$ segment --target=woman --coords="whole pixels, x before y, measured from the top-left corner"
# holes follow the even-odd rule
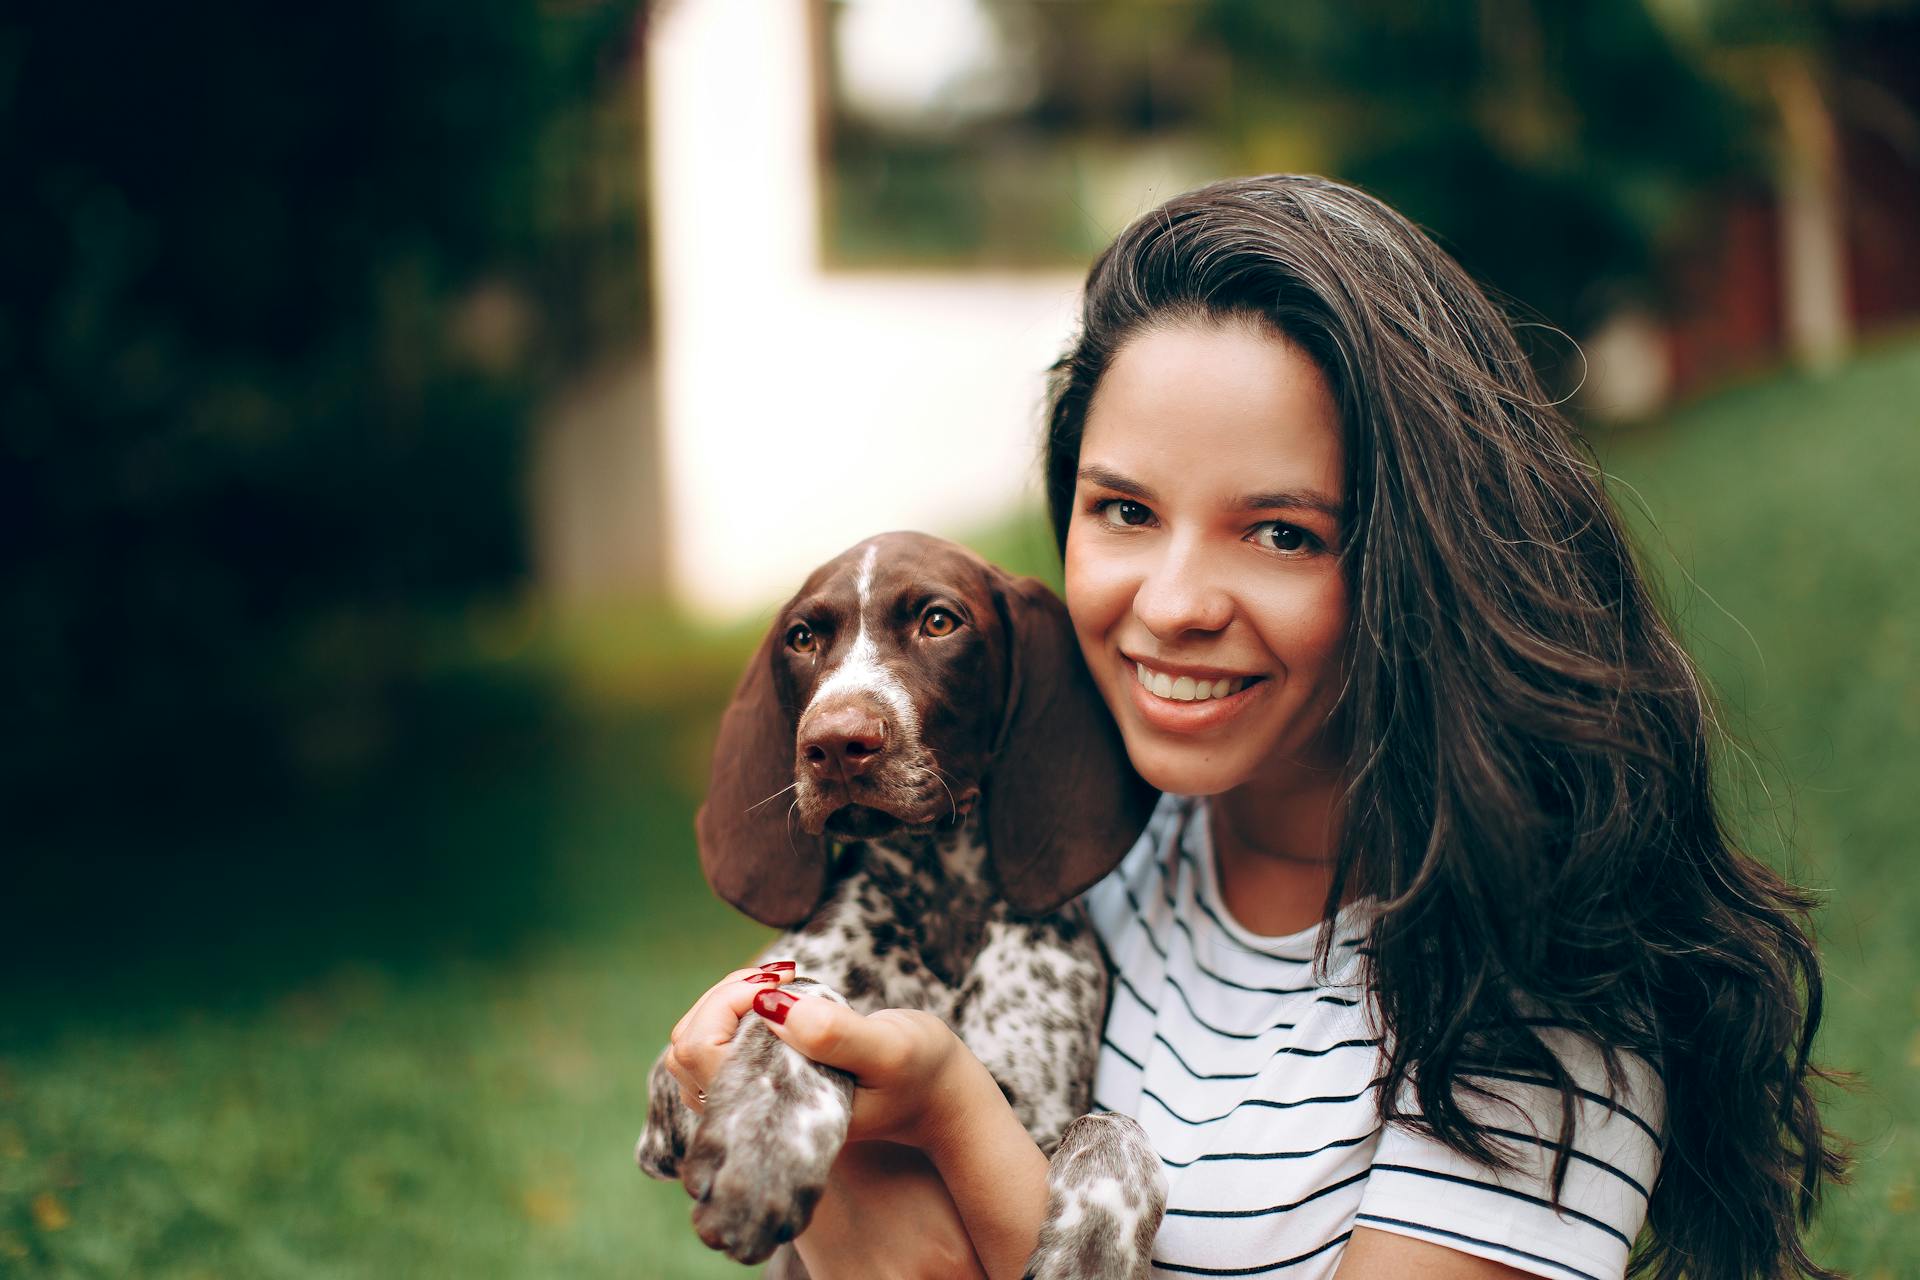
[[[1377,200],[1318,178],[1266,177],[1221,183],[1175,199],[1128,228],[1091,269],[1078,341],[1056,370],[1045,478],[1080,645],[1142,775],[1168,794],[1142,842],[1086,897],[1119,973],[1095,1099],[1142,1120],[1168,1168],[1170,1209],[1154,1252],[1163,1273],[1386,1276],[1829,1276],[1804,1251],[1804,1229],[1824,1185],[1844,1169],[1809,1090],[1821,987],[1801,893],[1728,843],[1711,791],[1710,714],[1703,685],[1658,614],[1591,463],[1540,388],[1503,318],[1448,256]],[[931,1274],[1019,1275],[1044,1211],[1046,1165],[981,1067],[936,1018],[890,1010],[868,1016],[768,989],[744,970],[715,987],[676,1028],[672,1066],[690,1092],[703,1088],[741,1015],[756,1006],[798,1050],[856,1075],[853,1145],[798,1248],[816,1276],[894,1274],[904,1257]]]

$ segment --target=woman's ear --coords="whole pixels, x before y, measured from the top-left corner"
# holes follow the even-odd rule
[[[748,665],[721,720],[708,792],[695,820],[701,864],[710,886],[722,898],[761,923],[784,928],[809,917],[824,891],[829,859],[824,837],[809,835],[790,819],[795,759],[795,716],[781,701],[774,677],[778,621]]]
[[[1108,873],[1134,844],[1151,811],[1156,793],[1134,772],[1118,730],[1084,664],[1065,606],[1043,583],[995,571],[994,588],[1008,638],[1010,675],[1005,715],[984,798],[989,852],[1005,899],[1021,913],[1040,914],[1052,910]]]

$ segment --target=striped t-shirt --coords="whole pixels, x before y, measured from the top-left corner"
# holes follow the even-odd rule
[[[1314,972],[1315,928],[1281,939],[1252,934],[1231,918],[1221,900],[1204,802],[1168,795],[1119,867],[1084,896],[1117,973],[1093,1094],[1096,1107],[1137,1117],[1161,1157],[1169,1185],[1168,1210],[1155,1246],[1154,1276],[1274,1276],[1292,1280],[1329,1278],[1356,1225],[1404,1234],[1560,1280],[1622,1276],[1658,1168],[1664,1096],[1644,1060],[1625,1054],[1630,1086],[1625,1097],[1610,1098],[1599,1053],[1592,1043],[1562,1030],[1540,1030],[1584,1092],[1576,1109],[1575,1144],[1557,1212],[1551,1207],[1551,1168],[1560,1120],[1558,1092],[1520,1076],[1480,1077],[1515,1105],[1462,1102],[1475,1118],[1501,1131],[1519,1164],[1514,1171],[1494,1172],[1427,1138],[1379,1124],[1377,1091],[1383,1071],[1380,1031],[1364,986],[1365,905],[1347,908],[1337,920],[1331,972]]]

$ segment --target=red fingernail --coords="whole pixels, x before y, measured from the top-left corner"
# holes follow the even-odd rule
[[[785,990],[777,988],[769,988],[756,994],[753,1001],[754,1011],[764,1018],[775,1023],[783,1023],[793,1005],[797,1003],[797,997]]]
[[[775,972],[759,972],[746,977],[744,981],[748,983],[777,983],[782,981],[782,975]]]
[[[789,959],[762,963],[758,967],[763,970],[780,970],[795,971],[798,963]]]

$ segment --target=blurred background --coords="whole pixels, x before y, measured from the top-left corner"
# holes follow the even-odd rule
[[[169,8],[42,6],[0,17],[0,815],[0,1274],[31,1276],[729,1276],[686,1227],[684,1195],[633,1170],[647,1066],[689,1000],[765,936],[706,893],[690,836],[718,710],[771,607],[814,562],[883,527],[927,527],[1058,580],[1035,485],[1040,398],[1090,256],[1130,219],[1176,192],[1226,174],[1307,169],[1361,184],[1420,221],[1510,306],[1540,367],[1576,411],[1727,714],[1724,786],[1748,846],[1827,895],[1819,926],[1831,981],[1820,1057],[1859,1076],[1829,1114],[1861,1146],[1858,1176],[1821,1214],[1816,1257],[1870,1278],[1920,1271],[1920,880],[1910,866],[1920,722],[1920,4],[1910,0],[1498,0],[1426,5],[1374,0],[406,0],[308,7],[210,2]]]

